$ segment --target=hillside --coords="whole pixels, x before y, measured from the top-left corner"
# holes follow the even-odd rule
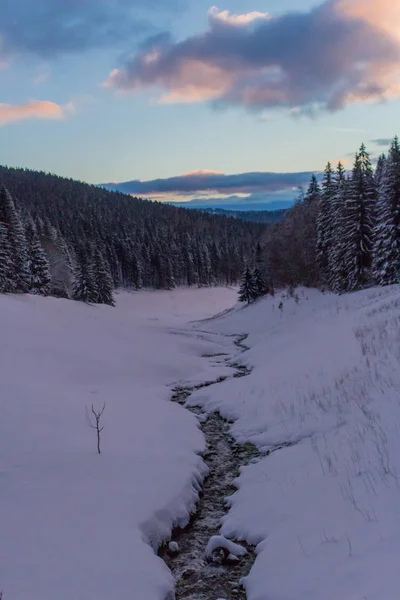
[[[81,298],[96,302],[96,293],[89,294],[91,289],[112,286],[170,288],[180,284],[197,285],[229,284],[237,282],[245,263],[253,260],[254,251],[263,229],[263,225],[246,223],[233,219],[146,201],[67,179],[39,172],[0,167],[0,180],[9,192],[20,214],[29,246],[37,237],[50,262],[52,293],[69,297],[72,293],[73,278],[81,279]]]

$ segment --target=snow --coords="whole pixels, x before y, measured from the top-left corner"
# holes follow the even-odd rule
[[[209,541],[206,547],[205,554],[207,559],[212,559],[214,551],[221,548],[226,549],[229,553],[235,557],[243,556],[248,553],[244,547],[229,540],[223,536],[212,536]]]
[[[400,552],[399,488],[400,460],[400,288],[393,287],[373,289],[339,297],[310,290],[298,290],[300,302],[284,297],[282,311],[278,307],[282,297],[278,294],[204,324],[213,334],[250,333],[245,343],[251,348],[237,359],[254,368],[250,376],[196,391],[189,399],[190,404],[202,405],[205,410],[217,410],[234,421],[231,431],[238,441],[255,443],[264,453],[288,442],[295,444],[280,449],[243,468],[236,482],[238,490],[229,500],[230,510],[222,521],[221,535],[256,545],[257,557],[254,567],[244,582],[249,600],[351,600],[393,600],[398,597],[400,578],[397,558]]]
[[[257,559],[248,577],[243,580],[248,600],[396,600],[400,583],[400,509],[400,288],[394,285],[337,297],[312,290],[297,290],[299,301],[276,294],[246,307],[236,305],[236,290],[202,289],[119,294],[116,309],[32,296],[0,296],[0,318],[3,343],[0,364],[0,584],[5,600],[125,599],[164,600],[174,587],[171,574],[152,549],[169,538],[173,525],[186,523],[206,471],[200,455],[206,453],[198,417],[169,401],[172,385],[215,380],[234,371],[225,364],[224,353],[254,369],[250,375],[194,391],[187,403],[218,411],[234,422],[230,431],[238,441],[256,444],[262,456],[241,469],[219,533],[229,545],[233,539],[256,545]],[[95,433],[85,422],[85,405],[100,407],[106,402],[101,456],[97,455]],[[244,354],[235,346],[233,334],[249,334]]]
[[[168,545],[169,552],[173,554],[175,554],[179,553],[180,549],[178,543],[176,542],[171,541]]]
[[[204,451],[204,441],[195,416],[169,400],[171,392],[168,386],[187,377],[202,381],[213,378],[215,370],[201,355],[210,349],[210,343],[196,336],[176,335],[190,319],[208,317],[235,303],[236,291],[228,289],[195,289],[169,292],[120,293],[115,307],[89,306],[71,301],[31,296],[0,296],[0,318],[2,337],[0,373],[0,587],[6,600],[100,600],[136,598],[163,600],[173,588],[172,574],[151,549],[169,537],[173,525],[186,523],[198,497],[199,483],[207,472],[199,453]],[[100,408],[106,402],[101,437],[102,455],[97,455],[96,434],[85,422],[85,406]]]

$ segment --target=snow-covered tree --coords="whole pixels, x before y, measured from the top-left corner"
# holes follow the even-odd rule
[[[239,302],[245,302],[250,303],[251,301],[255,300],[257,296],[257,292],[252,272],[247,266],[241,278],[241,283],[239,291]]]
[[[12,277],[13,269],[13,263],[11,250],[6,229],[2,222],[0,225],[0,293],[11,292],[15,291],[15,284]]]
[[[319,276],[321,283],[325,286],[329,286],[330,272],[330,267],[329,260],[332,241],[333,230],[332,209],[335,193],[335,187],[332,167],[329,162],[325,169],[322,185],[321,200],[320,198],[317,222],[317,258],[319,270]]]
[[[339,162],[337,169],[334,175],[334,194],[332,200],[331,210],[332,228],[329,252],[329,289],[335,292],[339,293],[347,289],[347,272],[345,260],[345,245],[344,232],[345,224],[344,220],[345,216],[345,211],[347,187],[347,183],[345,171],[341,162]]]
[[[44,251],[36,234],[33,237],[29,246],[28,255],[28,289],[32,294],[48,295],[50,290],[50,280],[51,282],[49,264]]]
[[[313,174],[309,187],[305,196],[302,208],[302,217],[303,223],[301,235],[301,249],[303,256],[304,264],[306,275],[304,282],[306,285],[315,286],[318,282],[317,253],[317,220],[321,198],[321,189],[315,176]],[[293,280],[292,284],[296,283]]]
[[[268,285],[264,278],[263,274],[257,269],[259,268],[255,268],[253,272],[253,279],[254,285],[256,292],[256,297],[259,297],[263,296],[267,294],[269,290]]]
[[[27,244],[23,225],[12,198],[7,189],[2,185],[0,185],[0,222],[4,227],[7,233],[7,237],[12,259],[12,263],[11,278],[13,282],[14,291],[19,292],[25,292],[27,288]]]
[[[381,175],[377,207],[377,221],[374,233],[374,250],[373,269],[375,282],[382,286],[399,282],[400,274],[400,146],[397,136],[393,141],[386,161],[384,174]]]
[[[376,167],[375,172],[375,184],[377,192],[379,191],[385,172],[385,168],[387,159],[386,155],[384,153],[379,156]]]
[[[109,266],[106,262],[101,252],[97,248],[94,252],[93,261],[93,273],[95,284],[97,291],[97,296],[96,303],[103,304],[114,306],[115,302],[113,291],[114,288]]]
[[[98,290],[95,277],[93,264],[90,259],[90,257],[84,257],[80,256],[76,262],[74,276],[72,287],[72,296],[74,300],[90,303],[97,303],[98,299]]]
[[[352,173],[349,181],[346,198],[344,218],[344,227],[345,259],[347,271],[347,291],[352,291],[363,288],[369,285],[371,281],[371,274],[373,239],[373,232],[375,223],[376,191],[373,172],[369,155],[363,143],[356,157]]]

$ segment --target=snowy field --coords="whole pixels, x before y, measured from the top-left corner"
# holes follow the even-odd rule
[[[228,382],[196,392],[189,398],[192,404],[202,403],[208,410],[216,409],[234,421],[233,433],[241,442],[249,441],[266,451],[285,441],[296,443],[242,469],[238,482],[239,491],[234,496],[221,530],[223,535],[258,543],[256,563],[245,583],[249,600],[395,600],[399,598],[400,576],[398,561],[400,544],[400,288],[396,286],[338,297],[309,290],[299,291],[299,302],[284,298],[282,311],[278,308],[281,297],[267,299],[208,323],[207,329],[225,333],[248,332],[250,350],[240,358],[255,368],[249,377]]]
[[[396,286],[339,297],[310,290],[298,290],[298,302],[291,298],[269,297],[249,307],[238,306],[217,318],[208,318],[236,304],[236,291],[227,289],[201,289],[120,294],[116,309],[47,298],[0,296],[0,317],[3,343],[0,364],[0,587],[6,600],[164,600],[174,587],[170,573],[151,548],[167,537],[173,524],[186,522],[197,496],[198,482],[205,474],[200,454],[205,445],[194,415],[169,401],[172,384],[212,380],[229,371],[221,358],[208,359],[201,356],[220,352],[237,353],[231,334],[249,333],[248,349],[239,359],[254,368],[252,374],[194,392],[188,401],[215,410],[235,422],[231,431],[240,442],[250,441],[265,452],[283,443],[294,443],[242,469],[229,511],[222,524],[221,535],[257,544],[257,561],[245,583],[249,600],[395,600],[399,599],[400,509],[400,288]],[[101,407],[106,401],[101,457],[96,454],[95,432],[85,424],[85,406]]]
[[[196,289],[167,292],[119,293],[117,309],[104,306],[91,307],[70,301],[30,296],[0,296],[0,317],[2,338],[0,372],[0,584],[4,600],[161,600],[174,585],[169,571],[147,543],[156,544],[169,534],[173,523],[186,521],[197,497],[195,480],[204,476],[203,463],[197,453],[203,449],[204,442],[194,415],[169,401],[171,391],[167,386],[186,377],[201,381],[209,379],[216,372],[202,356],[211,345],[200,339],[170,333],[191,319],[213,315],[236,302],[236,292],[228,289]],[[96,453],[96,433],[85,423],[85,406],[99,408],[106,402],[103,419],[102,456]]]

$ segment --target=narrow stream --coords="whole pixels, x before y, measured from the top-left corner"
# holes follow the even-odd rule
[[[242,445],[237,444],[230,434],[231,423],[216,413],[205,415],[201,407],[186,407],[195,414],[205,416],[200,421],[202,431],[206,439],[207,449],[204,459],[209,469],[209,474],[203,484],[201,495],[196,510],[187,526],[182,529],[177,527],[172,533],[171,540],[179,545],[179,553],[170,552],[168,543],[159,549],[159,555],[171,570],[176,580],[176,600],[216,600],[220,598],[245,600],[246,594],[240,583],[241,578],[247,576],[255,560],[254,548],[244,545],[248,551],[246,555],[235,561],[218,564],[207,562],[205,555],[205,549],[211,536],[218,535],[221,524],[221,519],[227,512],[225,499],[236,491],[233,481],[238,477],[241,466],[247,465],[251,460],[261,456],[256,447],[250,444]],[[228,377],[221,377],[216,380],[191,387],[176,387],[173,391],[172,401],[184,404],[193,391],[223,382]],[[227,364],[237,370],[232,377],[242,377],[250,374],[251,370],[239,363],[232,364],[227,357]],[[236,336],[235,345],[245,352],[248,348],[245,344],[247,335]],[[220,356],[216,354],[206,356],[210,358]]]

